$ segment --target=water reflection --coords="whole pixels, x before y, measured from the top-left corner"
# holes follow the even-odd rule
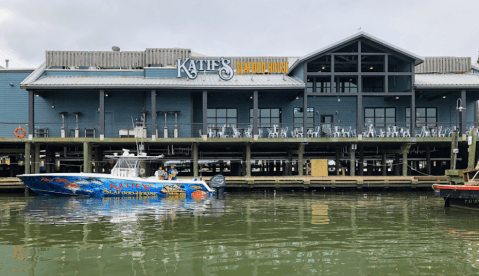
[[[223,200],[209,199],[199,201],[183,199],[123,198],[92,199],[88,198],[16,197],[0,197],[0,275],[68,275],[260,275],[269,273],[283,275],[306,274],[368,275],[372,274],[417,275],[456,274],[458,270],[468,274],[478,274],[479,246],[479,220],[475,211],[443,209],[443,202],[429,193],[329,193],[265,193],[229,194]]]

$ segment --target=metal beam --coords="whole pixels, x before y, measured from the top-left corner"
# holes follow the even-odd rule
[[[157,128],[156,121],[157,117],[156,102],[156,90],[151,90],[151,114],[152,118],[151,135],[153,140],[157,138]]]
[[[303,93],[303,133],[306,134],[307,132],[307,91],[307,87],[305,87]],[[303,63],[303,82],[306,83],[307,83],[307,64],[305,63]],[[314,112],[313,115],[314,117]],[[314,128],[314,125],[313,126]]]
[[[206,135],[207,133],[207,100],[208,96],[207,95],[207,91],[205,90],[203,90],[202,95],[202,107],[203,111],[202,118],[203,116],[202,123],[203,123],[202,128],[202,135]]]
[[[28,135],[29,139],[32,139],[34,135],[34,126],[35,128],[34,121],[34,100],[35,94],[34,96],[34,91],[30,90],[28,90],[28,107],[29,105],[28,112]]]
[[[253,93],[253,138],[254,136],[259,134],[258,131],[258,92],[256,89]]]
[[[415,97],[415,93],[413,90],[413,94],[411,96],[411,105],[410,114],[411,122],[410,126],[411,130],[410,133],[411,137],[415,137],[416,133],[415,128],[416,130],[416,110]]]
[[[362,134],[363,126],[363,104],[362,99],[363,101],[363,97],[362,95],[358,95],[357,98],[357,129],[357,135]]]
[[[99,113],[99,118],[100,120],[99,125],[100,139],[104,138],[105,136],[105,92],[104,90],[100,90],[99,97],[99,106],[100,110]]]
[[[461,129],[460,127],[461,134],[465,134],[467,129],[467,120],[466,122],[467,116],[467,109],[462,109],[464,110],[461,113],[460,121],[461,119]],[[465,108],[466,106],[466,90],[461,90],[461,105]]]

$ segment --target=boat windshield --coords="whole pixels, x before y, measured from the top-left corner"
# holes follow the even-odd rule
[[[116,176],[125,177],[137,177],[138,175],[139,160],[137,159],[131,158],[133,159],[125,158],[120,158],[117,162],[112,170],[111,174]]]

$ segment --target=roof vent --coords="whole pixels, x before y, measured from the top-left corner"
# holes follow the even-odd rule
[[[9,63],[9,59],[5,59],[6,68],[8,68]]]

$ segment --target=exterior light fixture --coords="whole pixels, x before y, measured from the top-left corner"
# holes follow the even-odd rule
[[[441,97],[444,99],[447,97],[445,96]]]
[[[250,99],[253,99],[253,96],[250,96]]]
[[[52,107],[52,109],[56,107],[54,105],[50,106]]]
[[[310,79],[307,79],[308,82],[310,82]]]
[[[299,99],[299,96],[296,96],[296,99]]]
[[[461,112],[467,108],[463,107],[462,106],[462,102],[461,98],[458,98],[457,102],[457,106],[456,109],[460,112]]]
[[[105,93],[105,97],[109,97],[109,94],[107,93]]]
[[[322,69],[323,70],[326,68],[323,66]]]
[[[400,97],[396,97],[396,100],[400,99],[398,98]]]
[[[8,84],[13,87],[15,85],[12,83]]]
[[[371,65],[370,70],[373,70],[373,67]]]

